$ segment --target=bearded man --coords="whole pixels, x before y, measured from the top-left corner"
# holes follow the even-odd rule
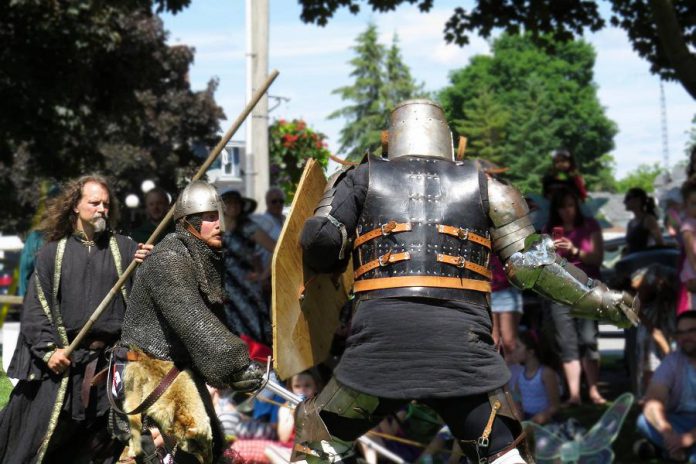
[[[637,422],[638,429],[642,434],[668,458],[681,462],[686,460],[690,463],[696,462],[696,310],[690,310],[680,314],[677,318],[675,336],[678,349],[665,357],[654,373],[646,393],[643,411]]]
[[[113,197],[106,179],[97,175],[89,175],[69,182],[58,197],[50,204],[41,227],[48,243],[38,252],[34,274],[30,279],[22,313],[20,335],[7,375],[20,380],[11,395],[9,403],[0,414],[0,463],[52,462],[113,462],[119,457],[121,447],[109,438],[106,428],[108,405],[104,385],[95,381],[95,375],[106,363],[104,352],[118,340],[130,286],[126,284],[113,299],[87,337],[69,358],[65,354],[65,350],[119,278],[133,257],[140,262],[149,254],[150,246],[139,245],[127,237],[110,231],[109,222],[113,217]]]
[[[222,255],[222,234],[225,230],[222,203],[214,188],[205,182],[195,180],[177,198],[174,215],[176,230],[156,245],[151,256],[138,272],[123,324],[121,357],[128,361],[124,371],[124,408],[128,414],[131,435],[130,454],[139,462],[159,462],[157,456],[149,450],[150,439],[140,435],[144,423],[155,425],[170,448],[176,448],[175,462],[211,463],[216,461],[223,451],[224,437],[205,385],[247,391],[260,387],[263,372],[250,361],[248,350],[243,341],[229,330],[225,324]],[[153,402],[145,399],[154,391],[159,392]]]

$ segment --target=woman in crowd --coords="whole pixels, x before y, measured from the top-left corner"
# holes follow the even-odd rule
[[[661,246],[664,245],[656,213],[656,207],[654,199],[648,196],[645,190],[636,187],[628,190],[624,199],[624,203],[626,210],[633,213],[633,217],[629,222],[627,226],[626,237],[626,246],[623,253],[625,255],[646,249],[650,246],[655,245]]]
[[[256,207],[256,201],[241,196],[238,191],[232,190],[221,195],[225,208],[225,219],[227,231],[223,235],[225,275],[226,302],[225,307],[227,322],[231,330],[242,338],[249,346],[251,358],[264,363],[270,352],[272,340],[269,308],[263,298],[260,284],[265,276],[261,275],[261,263],[255,253],[255,245],[258,244],[272,252],[275,242],[248,217]]]
[[[570,307],[557,303],[549,303],[550,317],[554,327],[554,333],[560,352],[569,393],[568,404],[581,404],[580,389],[581,372],[585,373],[589,397],[594,404],[602,404],[606,402],[598,390],[597,383],[599,375],[599,353],[597,344],[598,326],[596,321],[571,317]],[[596,220],[582,214],[578,197],[570,190],[559,190],[551,198],[549,218],[545,231],[552,234],[557,253],[582,270],[591,278],[600,278],[600,267],[603,257],[603,241],[600,227]]]

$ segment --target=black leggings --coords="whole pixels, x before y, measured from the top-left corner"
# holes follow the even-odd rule
[[[491,407],[487,394],[469,396],[418,400],[422,403],[430,407],[440,415],[456,438],[463,441],[476,441],[482,434],[491,414]],[[406,400],[396,400],[380,398],[378,407],[368,419],[343,417],[333,413],[322,411],[321,416],[331,435],[345,441],[354,441],[376,425],[386,416],[398,410],[409,402]],[[498,453],[510,445],[520,433],[520,424],[512,418],[496,415],[490,436],[486,457],[491,456]],[[470,449],[467,454],[478,463],[478,456],[472,455]]]

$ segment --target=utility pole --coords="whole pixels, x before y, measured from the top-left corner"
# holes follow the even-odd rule
[[[259,205],[264,205],[265,194],[269,187],[269,170],[268,129],[268,99],[265,94],[253,110],[251,117],[247,122],[246,131],[246,196],[255,199]],[[246,0],[246,18],[247,46],[246,61],[246,96],[247,102],[257,88],[261,86],[268,77],[269,8],[269,0]]]

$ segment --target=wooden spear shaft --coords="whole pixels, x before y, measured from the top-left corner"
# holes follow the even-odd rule
[[[278,70],[274,70],[268,77],[263,85],[253,94],[251,99],[229,129],[210,153],[208,157],[191,180],[194,181],[200,179],[219,155],[226,145],[242,124],[279,74]],[[120,290],[130,276],[137,267],[139,263],[133,260],[121,276],[98,306],[80,331],[65,351],[65,355],[69,357],[73,351],[77,348],[91,329],[93,325]],[[148,239],[146,244],[153,244],[159,235],[165,230],[173,216],[175,207],[173,205],[168,212]]]

